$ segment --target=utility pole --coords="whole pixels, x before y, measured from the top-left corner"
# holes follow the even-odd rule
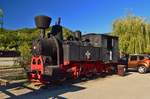
[[[0,9],[0,23],[1,27],[0,27],[2,32],[3,29],[3,18],[4,14],[3,16],[3,11],[4,10]]]

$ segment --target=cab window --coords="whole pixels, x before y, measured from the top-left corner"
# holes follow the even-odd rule
[[[130,61],[136,61],[137,60],[137,56],[131,56]]]

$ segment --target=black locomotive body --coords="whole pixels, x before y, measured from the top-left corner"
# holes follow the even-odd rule
[[[36,24],[36,25],[41,31],[40,39],[38,41],[34,42],[33,43],[33,55],[31,63],[31,70],[29,74],[29,78],[30,80],[37,79],[42,82],[49,82],[52,80],[56,80],[65,78],[70,77],[77,78],[81,76],[87,76],[92,75],[98,73],[106,72],[110,72],[112,67],[111,66],[104,63],[105,62],[115,62],[117,61],[118,53],[118,46],[117,41],[118,43],[118,38],[116,37],[106,35],[98,34],[90,34],[84,35],[82,36],[81,32],[78,31],[74,33],[74,37],[63,40],[63,34],[62,27],[60,24],[60,17],[56,25],[52,26],[52,31],[48,34],[46,38],[45,33],[45,29],[49,27],[51,19],[52,18],[50,18],[46,16],[38,16],[35,18]]]

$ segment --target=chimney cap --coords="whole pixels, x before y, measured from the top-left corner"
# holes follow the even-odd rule
[[[35,21],[36,27],[40,29],[44,29],[49,28],[49,26],[51,22],[51,18],[47,16],[43,15],[40,15],[35,17]]]

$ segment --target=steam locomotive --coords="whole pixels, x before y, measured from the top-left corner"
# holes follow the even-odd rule
[[[56,80],[62,80],[67,78],[71,78],[76,79],[80,77],[91,77],[94,75],[106,73],[111,73],[115,71],[116,71],[116,66],[119,54],[118,53],[118,37],[105,35],[103,34],[97,34],[91,33],[84,35],[82,35],[80,31],[73,32],[73,36],[69,37],[68,38],[64,40],[63,37],[63,32],[62,27],[60,24],[60,18],[59,18],[57,23],[56,24],[52,26],[52,28],[51,32],[46,35],[45,31],[49,26],[51,22],[51,18],[47,16],[37,16],[36,15],[35,20],[36,27],[40,29],[41,33],[40,35],[40,39],[37,40],[33,42],[32,49],[32,53],[33,53],[31,61],[31,68],[28,76],[31,81],[33,80],[37,80],[43,83],[49,83]]]

